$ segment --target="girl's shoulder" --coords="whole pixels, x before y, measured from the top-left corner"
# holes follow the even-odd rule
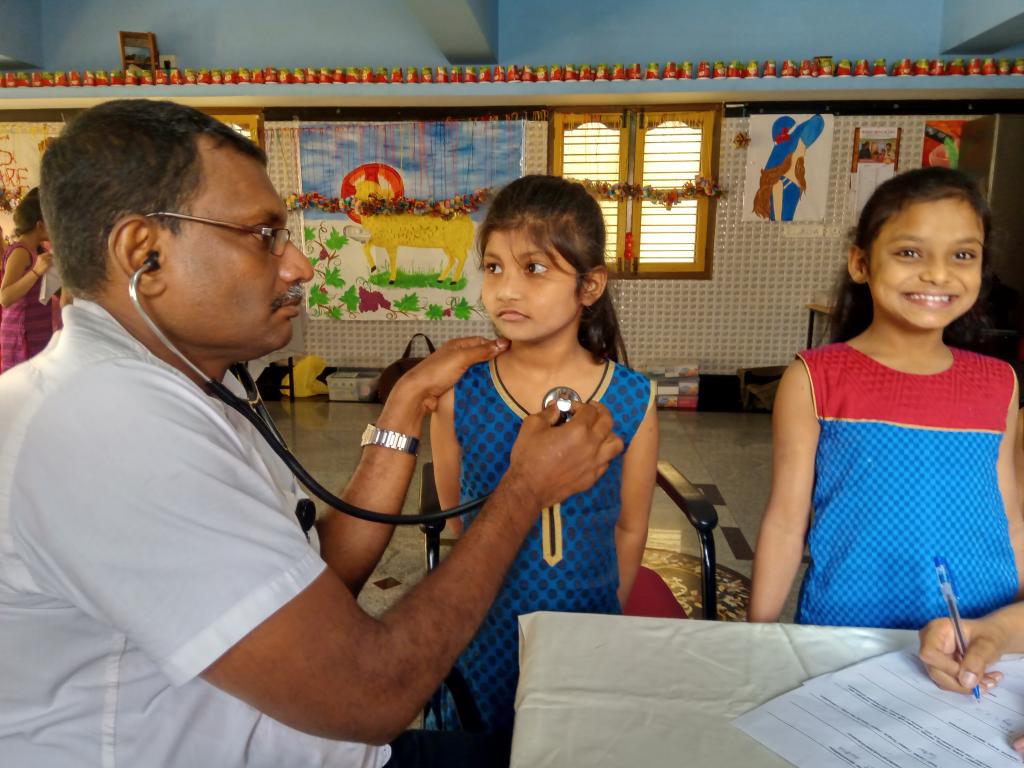
[[[631,408],[639,408],[641,417],[653,400],[656,393],[656,384],[647,374],[640,372],[621,364],[613,362],[609,364],[610,369],[609,374],[606,378],[608,382],[606,391],[600,399],[611,407],[613,403],[624,404]]]
[[[19,241],[15,241],[10,243],[3,251],[2,256],[3,262],[6,262],[9,256],[19,250],[24,250],[31,258],[33,255],[31,250],[23,243]]]
[[[836,342],[821,346],[807,349],[797,353],[797,358],[803,361],[807,367],[816,366],[823,366],[843,363],[848,360],[861,354],[845,342]]]
[[[647,374],[637,371],[622,364],[609,361],[609,369],[602,386],[600,390],[601,396],[595,398],[606,402],[619,401],[627,402],[631,405],[635,402],[641,402],[646,407],[653,398],[656,391],[656,386],[654,382]]]
[[[612,375],[613,380],[617,378],[631,385],[643,388],[649,388],[651,384],[651,380],[648,375],[631,368],[621,363],[610,362],[609,365],[613,368]]]
[[[460,378],[456,384],[456,390],[477,387],[490,382],[492,366],[490,361],[485,361],[470,366]]]
[[[954,358],[954,366],[953,371],[957,377],[967,380],[969,386],[983,388],[995,387],[1001,390],[1006,389],[1012,392],[1017,380],[1015,370],[1011,364],[1003,360],[976,352],[957,348],[950,348]]]
[[[1011,364],[1001,359],[988,355],[969,350],[953,347],[949,347],[956,365],[969,368],[1006,372],[1014,372]]]

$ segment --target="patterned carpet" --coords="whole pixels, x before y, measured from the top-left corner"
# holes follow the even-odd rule
[[[690,617],[699,617],[703,614],[700,588],[700,560],[696,557],[667,550],[647,548],[643,558],[643,564],[657,572],[668,584],[676,598]],[[718,600],[718,615],[721,620],[745,621],[750,592],[750,579],[719,564],[716,568]]]

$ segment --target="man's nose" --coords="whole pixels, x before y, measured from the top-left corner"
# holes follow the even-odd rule
[[[297,281],[302,283],[309,282],[314,274],[313,266],[296,244],[290,241],[286,245],[284,253],[281,258],[281,277],[284,282],[292,283]]]

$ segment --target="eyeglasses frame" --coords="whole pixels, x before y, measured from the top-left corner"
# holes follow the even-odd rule
[[[249,233],[263,238],[271,254],[277,256],[283,256],[291,237],[290,229],[284,227],[276,228],[264,226],[250,226],[174,212],[161,211],[146,214],[144,218],[170,218],[221,227]],[[275,245],[281,231],[287,234],[278,248],[279,252],[275,252]]]

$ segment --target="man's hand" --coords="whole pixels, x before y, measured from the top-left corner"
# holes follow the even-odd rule
[[[961,661],[958,657],[954,630],[951,620],[945,617],[932,620],[920,632],[920,647],[918,655],[926,666],[929,676],[941,688],[962,693],[970,693],[976,685],[986,689],[994,687],[1003,677],[998,671],[986,672],[987,668],[994,663],[1006,652],[1009,639],[997,614],[978,620],[965,620],[961,622],[968,650]]]
[[[574,414],[569,422],[558,425],[559,412],[554,403],[541,412],[527,417],[524,421],[512,450],[508,477],[533,492],[540,508],[548,507],[572,495],[589,489],[607,469],[610,462],[623,451],[623,444],[620,438],[612,432],[613,420],[606,407],[600,404],[580,404],[575,407]]]
[[[452,387],[471,365],[492,359],[508,348],[509,342],[505,339],[489,339],[481,337],[465,337],[447,342],[400,378],[388,398],[388,406],[394,399],[401,410],[413,407],[430,412],[436,410],[438,398]]]

